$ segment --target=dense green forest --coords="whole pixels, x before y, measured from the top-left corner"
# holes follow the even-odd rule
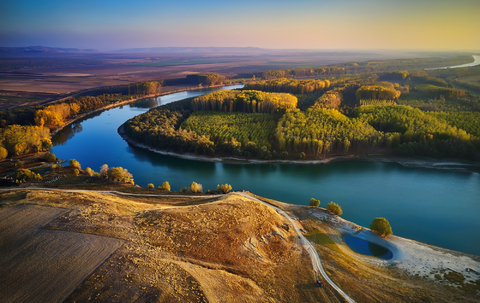
[[[321,158],[335,155],[381,153],[411,156],[445,157],[469,159],[478,158],[480,149],[479,122],[480,98],[456,87],[450,73],[427,70],[391,70],[391,63],[397,66],[460,64],[471,58],[467,57],[452,61],[436,59],[406,60],[345,65],[346,70],[358,67],[367,67],[382,72],[378,74],[342,75],[316,80],[291,79],[303,73],[306,69],[273,71],[255,74],[255,76],[267,79],[247,84],[242,91],[224,91],[198,97],[184,104],[182,113],[169,120],[165,118],[158,119],[157,113],[167,114],[167,107],[158,107],[156,115],[146,114],[141,127],[138,116],[125,124],[125,130],[134,134],[135,139],[146,135],[153,142],[160,125],[158,121],[164,119],[170,127],[168,136],[162,131],[163,139],[151,146],[183,152],[188,151],[203,154],[233,155],[265,159],[312,158]],[[265,107],[268,93],[290,93],[276,95],[278,101],[275,107]],[[472,73],[463,71],[460,75]]]
[[[260,148],[264,146],[269,150],[271,149],[271,142],[276,126],[276,120],[273,114],[265,114],[257,113],[253,114],[241,113],[228,113],[207,111],[205,112],[195,112],[191,115],[182,123],[180,128],[188,131],[195,132],[199,135],[208,137],[217,145],[224,144],[229,146],[233,138],[245,147],[248,143],[253,143]]]
[[[192,100],[192,108],[196,111],[206,111],[210,110],[228,112],[264,113],[270,113],[270,114],[282,112],[289,108],[295,108],[298,102],[297,98],[290,94],[282,93],[268,93],[251,90],[236,91],[228,90],[224,90],[200,96]]]
[[[339,153],[347,152],[351,149],[355,150],[375,146],[382,136],[379,132],[369,125],[356,119],[351,119],[334,109],[320,108],[309,109],[305,112],[295,109],[287,111],[279,121],[275,132],[275,136],[280,150],[292,150],[296,152],[305,152],[314,155],[321,155],[325,156],[331,152],[335,153]]]
[[[247,83],[245,86],[245,89],[250,90],[257,90],[267,92],[281,92],[295,94],[310,94],[315,92],[322,91],[329,88],[330,84],[330,80],[317,80],[313,79],[309,80],[299,80],[293,79],[281,78],[276,80],[268,81],[259,81],[251,83]]]

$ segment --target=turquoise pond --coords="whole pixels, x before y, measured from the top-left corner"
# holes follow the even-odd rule
[[[361,239],[354,237],[348,236],[344,236],[343,239],[347,246],[352,250],[360,254],[373,256],[376,257],[387,260],[392,259],[393,255],[391,251],[381,246]]]

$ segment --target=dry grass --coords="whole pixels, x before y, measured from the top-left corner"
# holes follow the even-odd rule
[[[334,291],[328,287],[321,289],[316,286],[309,257],[295,242],[293,229],[285,219],[267,206],[234,193],[218,198],[195,199],[175,196],[167,197],[138,197],[88,192],[67,192],[44,190],[25,190],[0,194],[1,206],[10,207],[15,204],[23,203],[65,208],[70,210],[45,226],[49,229],[72,231],[105,236],[124,240],[125,244],[118,250],[71,294],[65,302],[85,302],[90,300],[128,302],[343,302]],[[437,283],[410,276],[393,267],[380,267],[371,265],[344,253],[338,230],[326,222],[322,222],[309,214],[309,207],[301,207],[270,200],[298,218],[319,252],[327,272],[336,283],[358,302],[415,302],[432,301],[445,302],[454,300],[475,301],[476,286],[470,284],[458,289],[444,288],[441,283],[446,277]],[[146,193],[145,189],[127,188],[130,193]]]

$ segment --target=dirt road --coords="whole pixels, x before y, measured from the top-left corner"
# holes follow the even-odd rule
[[[277,212],[288,220],[294,228],[297,235],[297,238],[300,243],[308,253],[310,256],[314,270],[317,276],[316,278],[318,279],[318,275],[320,274],[326,282],[340,294],[347,302],[352,303],[356,302],[351,298],[330,279],[326,273],[323,267],[318,253],[312,244],[304,237],[299,228],[293,219],[284,211],[277,207],[258,199],[244,193],[239,193],[246,197],[262,203],[276,210]]]

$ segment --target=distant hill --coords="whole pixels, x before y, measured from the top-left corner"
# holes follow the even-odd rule
[[[267,53],[273,50],[264,49],[256,47],[156,47],[152,48],[140,48],[122,49],[115,52],[128,53],[184,53],[197,54],[220,53]]]
[[[60,48],[41,46],[31,46],[27,47],[0,47],[0,54],[14,54],[29,53],[33,54],[50,53],[96,53],[101,51],[92,49],[88,49],[66,48]]]

